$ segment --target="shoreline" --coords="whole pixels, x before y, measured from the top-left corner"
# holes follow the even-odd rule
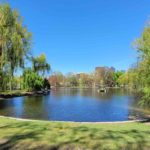
[[[46,90],[48,91],[35,91],[31,92],[21,91],[12,91],[4,92],[0,93],[0,100],[3,100],[16,97],[31,96],[45,95],[49,94],[50,90]]]
[[[121,121],[117,121],[109,122],[111,121],[107,122],[82,122],[68,121],[58,121],[44,120],[29,119],[22,118],[18,118],[6,116],[1,116],[0,114],[0,118],[13,119],[13,120],[24,121],[29,121],[33,122],[31,121],[36,122],[44,122],[59,123],[68,123],[83,124],[120,124],[129,123],[140,122],[144,122],[148,120],[144,119],[146,120],[137,120],[139,119],[135,120]]]
[[[65,89],[65,88],[70,89],[92,89],[97,90],[97,88],[87,87],[54,87],[56,88],[52,87],[50,90],[36,91],[31,91],[31,92],[19,90],[9,91],[0,91],[0,100],[3,100],[16,97],[28,96],[32,96],[45,95],[49,94],[51,90],[62,89],[60,88]],[[119,87],[107,87],[107,89],[122,89]]]

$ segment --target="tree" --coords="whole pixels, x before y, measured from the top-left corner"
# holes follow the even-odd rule
[[[14,73],[15,70],[20,67],[24,67],[24,61],[25,59],[28,55],[31,43],[31,34],[23,24],[22,21],[22,19],[16,10],[12,10],[8,4],[1,4],[0,7],[0,70],[3,71],[5,67],[9,68],[10,72],[10,91],[12,88],[12,81]]]
[[[72,76],[68,76],[67,79],[68,85],[72,87],[77,86],[78,86],[78,81],[76,76],[74,75],[70,75]]]
[[[148,24],[144,29],[144,30],[140,38],[137,39],[134,44],[135,44],[135,48],[137,49],[138,53],[138,64],[137,68],[136,73],[138,77],[138,81],[139,89],[142,93],[142,99],[141,104],[146,105],[150,105],[150,24]]]
[[[115,68],[111,67],[110,68],[108,67],[96,67],[95,70],[95,78],[94,76],[95,80],[95,84],[98,86],[113,86],[114,84],[113,73],[115,72]]]
[[[80,88],[81,87],[92,87],[93,80],[91,76],[87,74],[84,73],[80,74],[79,81]]]
[[[123,73],[125,74],[120,75],[118,79],[117,80],[118,85],[121,86],[126,87],[124,86],[128,85],[128,81],[129,81],[128,77],[129,77],[128,73]]]
[[[64,84],[65,79],[64,75],[60,72],[56,71],[58,72],[54,72],[55,77],[56,75],[57,81],[57,85],[59,86],[63,86]]]
[[[0,90],[2,91],[3,89],[3,91],[7,90],[9,82],[8,82],[10,78],[10,74],[9,74],[8,70],[2,70],[4,71],[0,70]]]
[[[44,78],[43,84],[43,88],[46,89],[50,89],[51,86],[48,79],[46,78]]]
[[[49,77],[49,81],[52,87],[53,85],[55,88],[58,84],[57,76],[55,75],[53,75]]]
[[[31,69],[29,68],[27,69],[25,69],[23,73],[23,83],[24,89],[26,89],[30,91],[35,90],[41,90],[43,87],[44,83],[44,79]]]
[[[41,55],[37,57],[33,57],[32,60],[33,66],[33,70],[38,73],[42,73],[43,76],[47,70],[47,73],[50,69],[50,65],[49,65],[46,60],[46,56],[43,54],[41,54]]]
[[[124,76],[122,75],[126,73],[123,71],[116,71],[115,73],[114,71],[113,78],[113,79],[115,83],[115,85],[119,86],[119,80],[121,76]]]

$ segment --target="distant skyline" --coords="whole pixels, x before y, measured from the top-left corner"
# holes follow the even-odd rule
[[[69,0],[44,0],[40,1],[34,0],[31,1],[27,0],[7,0],[7,2],[11,4],[11,6],[19,11],[21,15],[24,19],[24,23],[33,34],[33,43],[32,48],[33,54],[37,56],[42,53],[46,54],[48,62],[50,63],[54,71],[60,71],[64,73],[71,72],[79,73],[80,72],[86,72],[88,73],[94,71],[95,67],[99,66],[103,66],[114,67],[118,70],[125,70],[129,68],[136,60],[136,51],[132,47],[133,40],[139,37],[142,32],[145,25],[150,15],[150,0],[126,0],[128,1],[120,0]]]

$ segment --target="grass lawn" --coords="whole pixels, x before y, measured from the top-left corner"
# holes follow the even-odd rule
[[[20,149],[25,149],[54,150],[60,149],[61,150],[77,150],[88,149],[99,150],[103,149],[107,150],[111,149],[118,150],[128,150],[132,149],[139,150],[150,150],[150,126],[142,123],[135,123],[101,124],[96,124],[70,123],[58,122],[38,121],[20,121],[20,120],[4,118],[2,117],[0,120],[0,150],[3,149],[7,150],[8,149],[15,149],[13,150]]]

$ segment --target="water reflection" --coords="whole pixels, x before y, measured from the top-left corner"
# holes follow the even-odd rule
[[[50,95],[44,96],[19,97],[8,100],[0,100],[0,115],[3,115],[24,118],[28,118],[48,120],[67,121],[89,121],[93,122],[98,121],[121,121],[128,120],[129,115],[136,115],[138,112],[135,110],[129,109],[134,106],[136,101],[134,97],[130,92],[120,89],[109,89],[107,93],[99,93],[94,89],[69,89],[62,88],[51,91]]]

